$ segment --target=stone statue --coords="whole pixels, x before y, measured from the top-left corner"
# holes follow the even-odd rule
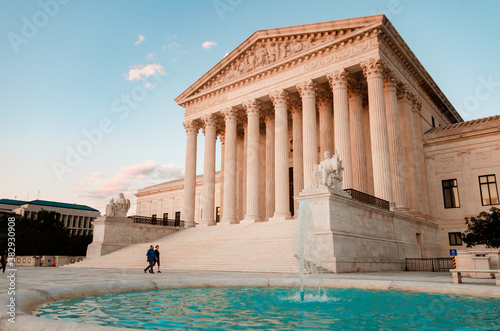
[[[327,151],[323,154],[325,155],[325,160],[321,161],[319,165],[316,165],[315,170],[313,174],[314,182],[315,187],[323,186],[342,189],[342,178],[343,166],[339,156],[337,153],[330,157],[330,153],[331,152]]]
[[[106,215],[104,216],[111,217],[126,217],[128,211],[130,207],[130,200],[125,198],[123,193],[119,193],[119,199],[115,202],[113,198],[110,200],[110,204],[107,205],[106,210]]]

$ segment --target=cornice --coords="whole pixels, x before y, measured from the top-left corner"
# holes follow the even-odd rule
[[[293,30],[297,27],[283,28],[279,29],[294,31],[294,35],[285,36],[284,32],[279,36],[275,36],[267,30],[256,32],[198,80],[194,84],[174,100],[184,108],[193,102],[215,97],[222,93],[247,84],[268,76],[288,69],[316,57],[326,55],[348,47],[354,43],[372,37],[380,32],[377,27],[381,26],[383,15],[377,15],[358,19],[352,19],[307,25],[308,30],[304,30],[302,34]],[[233,78],[229,81],[201,90],[200,89],[232,65],[236,66],[240,57],[244,56],[245,52],[261,41],[273,40],[273,38],[286,38],[290,43],[296,38],[304,39],[304,35],[312,35],[323,42],[308,47],[286,57],[267,65]],[[335,34],[332,40],[327,40],[327,27],[337,29],[344,32]],[[372,24],[355,28],[353,24],[357,21]],[[352,27],[342,25],[343,22],[353,20]]]
[[[344,34],[347,30],[359,29],[368,26],[374,25],[379,25],[386,19],[384,15],[369,16],[317,23],[279,28],[256,31],[235,49],[201,77],[180,95],[175,100],[180,106],[198,89],[224,69],[252,47],[258,40],[282,40],[291,36],[309,34],[318,35],[337,30],[342,30]]]
[[[426,92],[430,99],[447,117],[452,123],[463,122],[461,117],[432,78],[394,27],[388,20],[385,20],[379,36],[381,46],[386,45],[400,61],[399,61],[414,78],[419,86]]]

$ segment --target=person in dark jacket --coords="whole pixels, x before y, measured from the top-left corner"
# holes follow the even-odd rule
[[[157,272],[160,273],[161,273],[160,268],[160,258],[159,245],[156,245],[155,250],[156,260],[157,268]]]
[[[147,256],[147,260],[149,264],[149,266],[144,269],[145,274],[149,268],[150,269],[149,271],[150,273],[154,273],[153,268],[156,258],[156,255],[152,245],[150,245],[150,247],[146,254]]]

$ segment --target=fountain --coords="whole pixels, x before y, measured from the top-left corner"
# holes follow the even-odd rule
[[[295,242],[297,246],[297,256],[299,260],[300,290],[300,300],[304,302],[304,278],[305,274],[315,275],[319,275],[318,295],[321,295],[323,280],[321,274],[321,270],[322,264],[320,254],[315,242],[314,227],[311,209],[307,200],[304,200],[299,203],[298,218],[298,230],[295,237]]]

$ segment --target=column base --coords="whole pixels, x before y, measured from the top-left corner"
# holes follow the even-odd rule
[[[394,211],[400,212],[407,213],[409,212],[409,208],[407,207],[403,207],[405,206],[401,207],[397,206],[394,209]]]
[[[212,226],[216,225],[215,219],[204,219],[200,220],[200,221],[197,226]]]
[[[248,224],[257,222],[261,222],[261,220],[260,216],[256,215],[247,215],[244,220],[242,220],[238,223],[243,224]]]
[[[273,217],[268,220],[271,221],[287,220],[292,220],[293,218],[290,212],[276,212]]]
[[[185,226],[183,227],[187,228],[191,228],[196,226],[196,224],[193,220],[193,222],[185,223]]]

